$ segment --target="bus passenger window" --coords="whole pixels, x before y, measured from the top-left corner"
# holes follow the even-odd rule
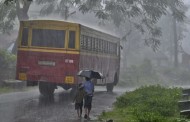
[[[80,45],[83,50],[84,48],[84,36],[83,34],[80,40]]]
[[[86,49],[87,51],[88,47],[88,36],[85,36],[84,41],[84,49]]]
[[[69,43],[68,48],[75,48],[75,31],[69,31]]]
[[[21,46],[27,46],[28,44],[28,28],[23,28],[22,35]]]
[[[92,37],[88,37],[88,50],[92,50],[92,46],[91,48],[92,42]]]
[[[114,52],[113,45],[115,44],[111,43],[110,47],[111,53],[112,55]]]
[[[32,32],[32,46],[43,47],[61,48],[64,48],[65,38],[65,30],[58,30],[42,29],[33,29]]]
[[[114,44],[114,53],[116,56],[117,52],[117,44]]]
[[[107,49],[107,53],[110,54],[110,42],[108,42]]]
[[[96,38],[95,41],[95,51],[98,52],[98,38]]]
[[[108,44],[106,40],[104,43],[104,53],[107,53],[107,44]]]
[[[98,52],[101,52],[101,39],[98,39]]]
[[[100,43],[100,52],[104,51],[103,50],[103,40],[101,38]]]
[[[95,51],[95,38],[93,38],[92,41],[92,51]]]

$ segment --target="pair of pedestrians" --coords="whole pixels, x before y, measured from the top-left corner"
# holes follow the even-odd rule
[[[85,82],[82,84],[83,83],[79,84],[79,88],[76,94],[74,99],[75,103],[75,108],[77,111],[77,112],[79,119],[82,115],[83,100],[84,98],[84,107],[85,113],[84,118],[87,119],[89,118],[90,113],[92,106],[92,99],[94,91],[94,85],[91,80],[90,78],[86,77],[85,78]]]

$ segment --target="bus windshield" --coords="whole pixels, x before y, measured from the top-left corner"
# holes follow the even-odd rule
[[[33,29],[32,32],[32,41],[31,46],[41,47],[45,47],[60,48],[64,48],[65,46],[65,30],[58,30],[42,29]]]

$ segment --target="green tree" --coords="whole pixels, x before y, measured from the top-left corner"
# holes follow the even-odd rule
[[[140,30],[141,33],[145,35],[145,44],[152,47],[155,51],[160,44],[159,36],[160,37],[162,33],[160,28],[156,26],[156,25],[161,16],[167,14],[167,11],[171,11],[173,17],[178,21],[184,21],[185,15],[183,9],[184,3],[180,0],[115,0],[113,1],[105,0],[105,4],[101,4],[101,0],[86,0],[86,2],[81,5],[79,9],[80,10],[84,13],[90,12],[94,12],[97,17],[101,20],[104,21],[108,20],[113,22],[117,27],[123,26],[123,23],[132,23],[133,27],[139,30]],[[127,40],[128,32],[130,32],[130,30],[123,35],[122,35],[124,40]]]
[[[19,22],[21,20],[28,20],[29,18],[28,13],[31,3],[35,1],[31,0],[5,0],[4,2],[0,2],[0,21],[1,19],[0,26],[0,32],[7,33],[11,31],[9,30],[12,30],[15,24],[16,19],[18,18]],[[80,3],[80,0],[41,0],[36,0],[35,3],[42,6],[40,13],[40,15],[48,15],[54,12],[58,13],[61,16],[66,20],[67,20],[69,16],[75,13],[75,11],[71,11],[70,13],[70,8]],[[16,53],[16,49],[17,45],[15,45],[13,49],[13,53]]]
[[[16,56],[12,54],[11,54],[8,52],[4,50],[0,50],[0,77],[1,81],[0,79],[0,85],[2,80],[14,78],[15,74],[14,76],[15,72]]]
[[[119,28],[121,25],[125,25],[127,23],[132,23],[133,28],[135,28],[145,35],[145,36],[144,40],[147,45],[152,47],[155,51],[160,44],[159,36],[160,37],[162,33],[161,28],[157,27],[156,24],[161,17],[162,15],[166,15],[167,11],[170,10],[172,14],[173,17],[178,21],[183,21],[185,16],[184,13],[183,9],[181,9],[184,5],[184,3],[180,0],[113,0],[115,1],[109,0],[55,0],[36,0],[36,3],[39,4],[43,5],[42,9],[41,10],[41,14],[46,15],[54,12],[58,13],[66,19],[71,15],[72,15],[74,11],[70,11],[69,7],[70,8],[74,6],[74,7],[78,7],[81,12],[85,14],[86,13],[93,12],[98,19],[103,23],[107,22],[111,22]],[[5,4],[9,5],[10,4],[15,4],[17,5],[19,1],[21,3],[18,5],[23,5],[23,8],[20,10],[25,10],[25,14],[27,12],[32,0],[5,0]],[[126,33],[120,36],[122,36],[124,40],[128,40],[127,39],[128,32],[124,32]],[[24,19],[28,17],[23,13]],[[22,11],[21,14],[22,16]],[[18,17],[18,12],[17,15]]]
[[[66,20],[72,15],[76,13],[76,11],[75,10],[71,10],[71,8],[76,7],[78,6],[76,5],[78,5],[82,2],[79,0],[36,0],[36,3],[39,5],[43,5],[43,6],[40,12],[40,15],[46,16],[47,15],[54,13],[58,14]]]
[[[31,3],[35,1],[31,0],[5,0],[4,2],[0,2],[0,12],[1,10],[0,16],[1,24],[0,22],[0,27],[2,26],[4,30],[6,30],[7,31],[0,30],[2,32],[9,32],[13,27],[15,23],[14,23],[17,17],[19,21],[22,20],[28,20],[29,18],[28,13]],[[80,4],[80,0],[42,0],[36,0],[35,3],[36,3],[42,7],[40,13],[40,15],[48,15],[54,12],[58,13],[61,16],[66,20],[67,20],[69,16],[75,13],[75,11],[71,11],[70,13],[70,8],[77,5],[78,4]]]
[[[0,2],[0,17],[2,26],[4,30],[7,30],[5,31],[0,30],[2,31],[0,32],[7,32],[11,30],[12,29],[13,29],[15,22],[16,18],[18,18],[18,20],[25,20],[29,19],[28,15],[28,11],[32,1],[30,0],[5,0],[4,2]]]

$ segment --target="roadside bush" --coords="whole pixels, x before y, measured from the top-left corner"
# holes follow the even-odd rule
[[[121,96],[117,98],[116,102],[114,104],[114,108],[112,112],[104,113],[105,114],[99,117],[101,118],[105,118],[103,117],[110,118],[108,117],[113,118],[119,122],[121,118],[123,122],[133,121],[138,122],[175,122],[179,116],[178,102],[181,96],[181,89],[177,88],[165,88],[158,85],[156,86],[147,86],[141,87],[131,92],[127,92]],[[122,116],[123,115],[127,116],[124,118],[126,119],[122,119]],[[116,115],[118,116],[113,116]]]
[[[16,56],[4,50],[0,50],[0,68],[8,68],[12,66],[15,66],[16,58]]]
[[[10,79],[14,78],[15,74],[16,60],[16,56],[4,50],[0,50],[0,82],[2,82],[2,80],[6,79]]]

